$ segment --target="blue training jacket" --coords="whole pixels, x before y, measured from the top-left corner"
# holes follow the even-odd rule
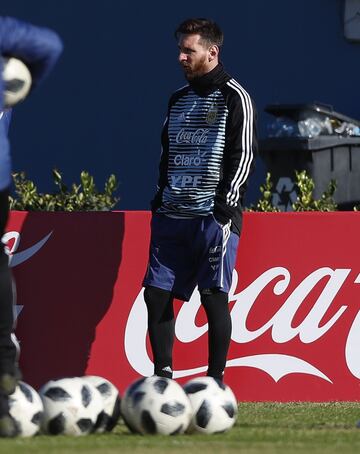
[[[49,29],[40,27],[9,17],[0,17],[0,55],[15,57],[23,61],[28,67],[32,75],[32,90],[47,76],[59,57],[62,51],[62,42],[58,35],[53,31]],[[11,117],[11,110],[4,110],[3,103],[3,84],[2,77],[0,77],[0,191],[9,187],[11,180],[11,168],[10,147],[8,139],[8,130]],[[0,75],[3,73],[2,60],[0,57]]]

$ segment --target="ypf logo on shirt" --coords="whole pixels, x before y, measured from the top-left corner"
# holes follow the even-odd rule
[[[171,184],[173,188],[195,187],[196,187],[201,183],[202,177],[199,175],[191,176],[193,175],[172,175],[171,178]]]

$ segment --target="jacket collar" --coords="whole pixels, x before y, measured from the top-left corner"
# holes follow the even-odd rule
[[[189,82],[190,87],[200,96],[207,96],[228,81],[230,77],[225,71],[222,64],[220,62],[214,69],[202,76],[195,78]]]

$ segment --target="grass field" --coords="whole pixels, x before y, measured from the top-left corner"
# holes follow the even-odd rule
[[[0,439],[0,453],[8,454],[17,453],[55,454],[76,453],[98,453],[104,454],[127,453],[161,453],[204,454],[236,452],[253,454],[306,452],[311,453],[353,453],[360,452],[360,429],[356,428],[357,421],[360,420],[360,403],[293,403],[289,404],[269,403],[242,403],[239,407],[239,415],[237,423],[229,433],[209,436],[197,435],[180,435],[171,437],[131,435],[123,424],[119,424],[113,433],[104,435],[91,435],[84,437],[63,437],[38,436],[31,439]]]

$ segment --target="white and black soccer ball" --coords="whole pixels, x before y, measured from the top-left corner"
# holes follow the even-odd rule
[[[2,75],[4,87],[3,97],[4,95],[4,106],[7,108],[14,106],[25,99],[31,89],[32,79],[31,73],[25,63],[14,57],[3,57],[3,70]]]
[[[49,381],[40,389],[39,393],[44,406],[44,414],[42,428],[45,433],[56,435],[61,434],[79,436],[88,434],[93,431],[99,415],[103,410],[103,403],[99,392],[93,385],[79,377],[73,377],[54,380]]]
[[[189,381],[184,385],[184,389],[187,394],[192,406],[193,414],[189,428],[189,432],[195,431],[207,434],[226,432],[232,428],[236,421],[238,409],[237,405],[237,401],[230,387],[222,382],[211,377],[198,377]]]
[[[10,413],[16,423],[18,430],[18,435],[24,437],[30,437],[39,433],[41,428],[41,424],[44,408],[40,396],[30,385],[22,381],[19,381],[14,393],[9,396],[9,401]]]
[[[103,410],[99,416],[95,426],[95,432],[100,433],[111,431],[117,423],[120,417],[120,404],[121,400],[119,391],[110,381],[102,377],[89,375],[82,378],[87,381],[97,388],[103,400]]]
[[[166,377],[151,376],[153,377],[143,378],[136,381],[127,388],[121,401],[121,409],[123,418],[131,431],[143,434],[153,434],[172,435],[184,433],[189,425],[192,414],[190,402],[186,394],[180,385],[175,381]]]
[[[136,427],[135,422],[136,390],[137,390],[146,378],[141,378],[130,384],[126,389],[122,397],[120,406],[121,416],[124,421],[126,425],[130,430],[131,432],[135,433],[139,433],[139,431]]]

